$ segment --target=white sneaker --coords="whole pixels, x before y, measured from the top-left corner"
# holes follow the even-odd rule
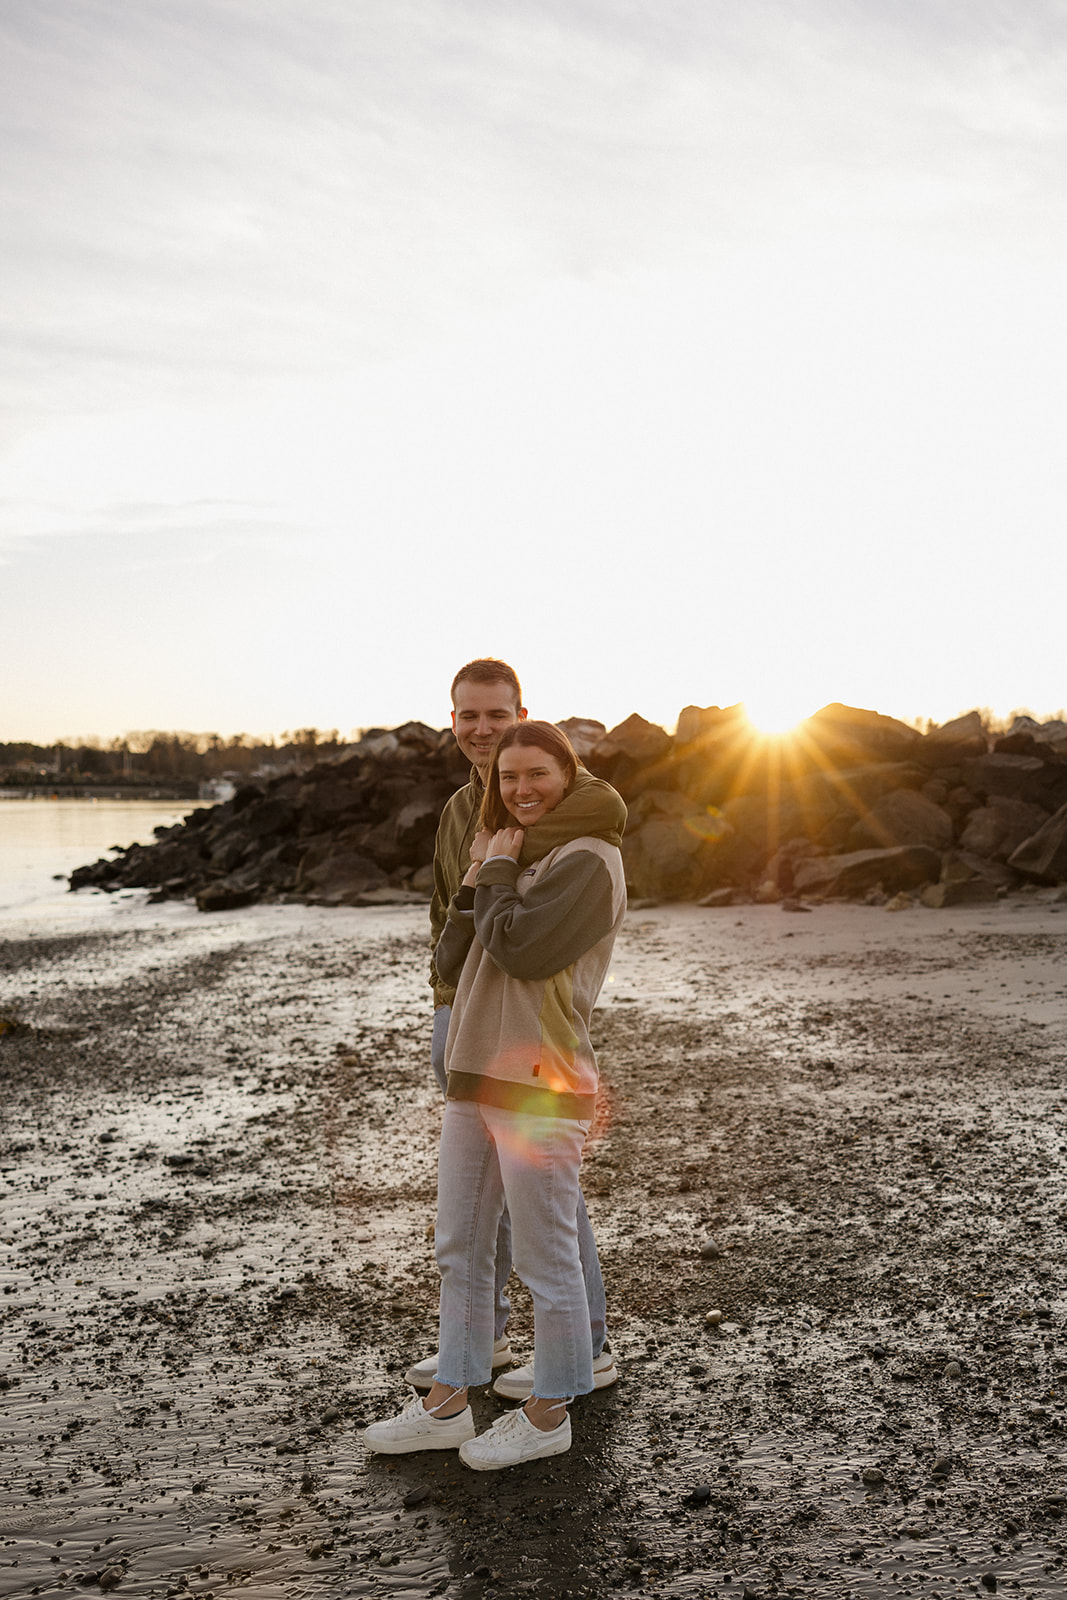
[[[532,1362],[502,1374],[493,1385],[494,1392],[506,1398],[524,1401],[530,1397],[533,1391],[534,1367]],[[594,1390],[609,1387],[618,1380],[619,1373],[610,1350],[605,1349],[593,1362],[593,1380]]]
[[[436,1352],[408,1368],[404,1376],[404,1382],[419,1390],[430,1390],[435,1379],[440,1354]],[[511,1361],[512,1353],[508,1337],[506,1335],[494,1342],[491,1368],[495,1369]]]
[[[497,1470],[526,1461],[565,1453],[571,1447],[571,1428],[569,1416],[565,1414],[564,1419],[557,1427],[547,1432],[539,1429],[529,1421],[523,1407],[504,1414],[483,1434],[462,1444],[459,1451],[460,1458],[467,1466],[480,1471]]]
[[[466,1441],[473,1440],[476,1432],[470,1405],[454,1416],[438,1418],[425,1410],[420,1396],[416,1393],[410,1402],[394,1417],[370,1425],[364,1430],[363,1441],[370,1451],[391,1454],[432,1450],[455,1449]]]

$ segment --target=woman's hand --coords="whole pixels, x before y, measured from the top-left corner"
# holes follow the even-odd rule
[[[486,858],[493,856],[508,856],[517,861],[519,857],[525,835],[524,829],[520,827],[499,829],[488,842]]]

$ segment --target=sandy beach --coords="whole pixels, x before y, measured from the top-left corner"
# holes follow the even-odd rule
[[[1064,1230],[1067,1225],[1067,904],[1043,890],[964,910],[655,906],[630,911],[596,1023],[604,1093],[584,1180],[603,1259],[620,1384],[575,1406],[572,1454],[500,1474],[474,1475],[448,1456],[368,1457],[359,1428],[396,1408],[407,1361],[434,1348],[436,1276],[430,1242],[439,1105],[429,1071],[424,909],[266,906],[204,918],[182,902],[149,907],[139,892],[72,922],[7,919],[0,928],[0,1285],[0,1597],[116,1589],[123,1595],[390,1596],[826,1596],[1063,1594],[1067,1492]],[[531,1333],[529,1301],[515,1282],[513,1341],[525,1357]],[[480,1426],[503,1404],[485,1392],[474,1401]]]

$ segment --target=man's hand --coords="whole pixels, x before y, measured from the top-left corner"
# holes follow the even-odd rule
[[[487,829],[481,829],[475,834],[470,847],[470,861],[478,866],[485,861],[491,835]]]
[[[489,841],[486,852],[486,858],[493,856],[508,856],[517,861],[519,857],[526,832],[520,827],[499,829]]]

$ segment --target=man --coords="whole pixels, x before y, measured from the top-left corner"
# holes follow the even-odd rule
[[[493,658],[479,658],[460,669],[452,683],[452,726],[459,748],[473,763],[469,782],[449,799],[442,813],[435,842],[434,889],[431,904],[431,951],[435,950],[447,919],[448,904],[468,870],[485,783],[498,739],[507,728],[527,718],[518,677],[508,664]],[[588,834],[619,845],[626,818],[626,806],[614,789],[581,768],[571,790],[551,813],[527,829],[519,864],[528,866],[578,834]],[[596,1389],[612,1385],[619,1375],[606,1339],[604,1284],[584,1198],[580,1196],[577,1222],[580,1253],[590,1315]],[[505,1209],[497,1238],[493,1368],[507,1366],[513,1357],[505,1329],[510,1307],[505,1291],[512,1264],[510,1220]],[[444,1054],[454,990],[442,981],[431,956],[430,981],[435,995],[431,1063],[443,1095],[446,1091]],[[507,1398],[527,1400],[533,1389],[533,1362],[498,1376],[493,1389]],[[431,1389],[437,1365],[436,1353],[410,1366],[404,1379],[418,1389]]]

